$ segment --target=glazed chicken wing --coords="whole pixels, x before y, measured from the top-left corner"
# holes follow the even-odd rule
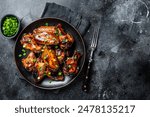
[[[79,57],[80,59],[81,54],[79,52],[75,51],[73,56],[72,57],[68,57],[66,61],[65,60],[65,64],[63,68],[63,72],[65,75],[76,74],[78,71],[78,66],[77,68]]]
[[[61,49],[69,49],[67,48],[71,47],[71,45],[72,45],[74,41],[73,37],[69,34],[67,33],[68,34],[59,36],[60,46]]]
[[[35,54],[32,52],[30,52],[28,56],[26,58],[22,59],[22,63],[25,69],[27,69],[29,71],[33,71],[34,69],[34,67],[36,60]]]
[[[56,27],[54,26],[42,26],[38,28],[36,28],[33,32],[34,34],[43,32],[52,33],[54,34],[56,30]]]
[[[35,64],[35,67],[38,77],[34,79],[36,80],[34,81],[38,82],[42,81],[44,77],[46,68],[46,63],[44,63],[44,61],[40,58],[38,58]]]
[[[44,32],[41,32],[39,33],[34,34],[35,38],[35,40],[38,44],[51,45],[58,45],[59,44],[59,40],[57,36],[54,35],[56,34]]]
[[[51,49],[45,48],[41,56],[42,59],[48,64],[50,69],[53,71],[57,71],[59,68],[59,63],[56,56],[55,51]]]
[[[36,53],[39,52],[40,52],[40,51],[42,47],[39,45],[38,46],[34,39],[34,37],[30,32],[29,34],[25,34],[22,38],[21,41],[20,41],[24,48],[28,49]]]

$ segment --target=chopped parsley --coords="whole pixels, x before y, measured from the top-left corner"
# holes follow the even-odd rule
[[[23,53],[23,56],[26,56],[26,53]]]
[[[60,31],[59,36],[62,36],[62,33]]]
[[[57,36],[59,36],[59,32],[58,29],[56,29],[55,34]]]
[[[33,62],[36,62],[36,59],[33,59]]]
[[[64,39],[63,38],[62,43],[65,43],[69,41],[66,39]]]
[[[48,26],[50,24],[46,23],[45,22],[45,26]]]
[[[58,72],[58,76],[61,76],[62,74],[62,72]]]
[[[57,47],[59,46],[55,46],[55,49],[59,48]]]
[[[44,59],[47,59],[48,56],[46,56],[48,55],[44,56]]]
[[[39,67],[39,70],[42,71],[42,67]]]
[[[18,57],[22,57],[22,54],[19,54]]]
[[[22,52],[26,52],[26,50],[24,49],[22,49]]]

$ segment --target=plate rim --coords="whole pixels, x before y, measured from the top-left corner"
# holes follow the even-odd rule
[[[15,42],[14,51],[14,55],[15,63],[17,67],[17,71],[19,71],[19,72],[23,78],[19,78],[22,80],[25,80],[27,82],[31,85],[37,88],[45,90],[49,90],[60,89],[65,87],[69,85],[76,79],[77,79],[77,78],[81,73],[81,72],[83,69],[85,63],[86,51],[85,43],[82,36],[81,37],[81,33],[74,27],[76,26],[74,26],[70,23],[60,18],[52,17],[43,17],[45,18],[40,18],[36,20],[33,21],[23,28],[18,35],[17,38]],[[79,71],[75,77],[73,77],[73,79],[69,82],[61,86],[53,87],[45,87],[39,86],[33,83],[28,80],[27,79],[21,72],[17,64],[15,53],[16,53],[16,49],[17,43],[19,39],[19,38],[24,30],[30,25],[40,20],[44,20],[46,19],[55,20],[59,20],[63,22],[64,22],[69,25],[76,31],[80,38],[82,42],[83,46],[83,57],[82,55],[83,59],[83,64],[81,66]]]

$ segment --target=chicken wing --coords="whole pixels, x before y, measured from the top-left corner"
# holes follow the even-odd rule
[[[72,45],[74,41],[73,37],[69,34],[67,33],[68,34],[59,36],[60,46],[61,49],[67,49],[72,46]]]
[[[27,57],[22,59],[22,63],[25,69],[27,69],[29,71],[33,71],[34,69],[34,67],[36,60],[35,54],[32,52],[31,51]]]
[[[57,36],[54,35],[56,34],[44,32],[41,32],[39,33],[34,34],[35,38],[35,40],[38,44],[51,45],[58,45],[59,44],[59,40]]]
[[[63,73],[66,75],[76,74],[78,71],[78,66],[77,68],[79,57],[80,59],[81,55],[79,52],[75,51],[73,56],[72,57],[68,57],[66,61],[65,62],[63,69]]]
[[[53,33],[53,35],[56,31],[56,27],[54,26],[41,26],[38,28],[34,29],[33,33],[35,33],[33,34],[45,32],[49,33]]]
[[[52,71],[57,71],[59,68],[59,63],[56,56],[55,51],[51,49],[45,48],[41,56],[41,57],[49,66]]]
[[[42,81],[44,77],[46,74],[45,75],[46,66],[47,66],[45,62],[44,64],[44,61],[40,58],[38,58],[35,64],[36,74],[37,72],[38,77],[36,78],[35,79],[36,82],[38,82]]]
[[[24,48],[28,49],[36,53],[39,52],[40,52],[40,51],[42,47],[35,42],[34,37],[30,32],[29,34],[25,34],[22,38],[21,41],[20,41]]]

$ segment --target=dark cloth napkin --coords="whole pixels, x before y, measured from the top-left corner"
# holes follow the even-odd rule
[[[58,18],[62,19],[70,23],[75,27],[76,27],[81,34],[83,37],[89,28],[90,26],[90,21],[89,21],[83,17],[78,13],[64,6],[59,5],[55,3],[46,3],[43,13],[42,12],[41,18],[51,17]],[[30,12],[30,13],[25,16],[21,19],[22,27],[22,28],[26,26],[33,21],[39,19],[40,17],[34,16],[34,14]]]
[[[70,23],[78,29],[82,36],[86,33],[90,25],[90,22],[84,18],[78,13],[66,7],[59,5],[55,3],[46,3],[46,4],[45,8],[41,17],[43,18],[46,17],[53,17],[60,18]]]

